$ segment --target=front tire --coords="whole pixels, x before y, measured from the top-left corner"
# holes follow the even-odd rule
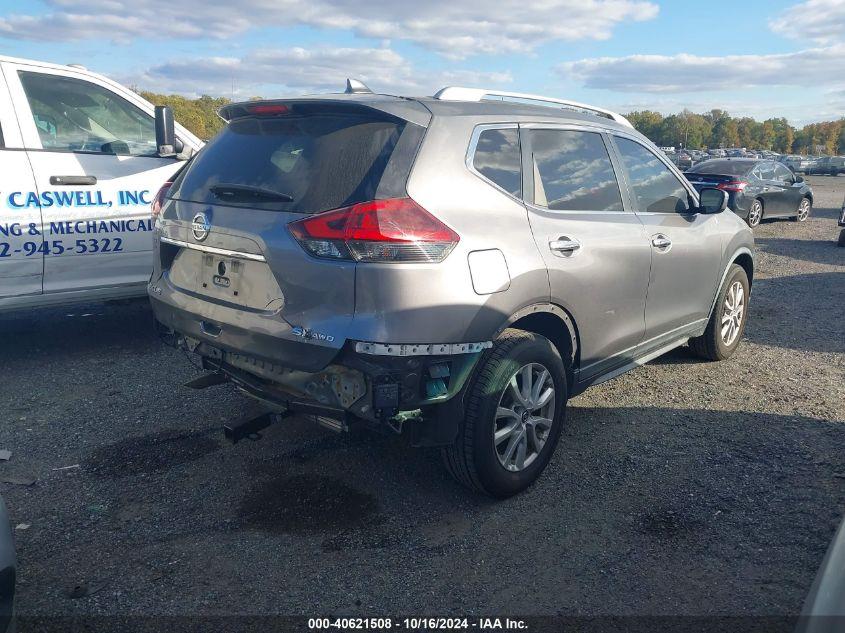
[[[803,222],[807,220],[810,214],[812,208],[812,204],[809,198],[804,197],[799,205],[795,219],[798,222]]]
[[[540,335],[509,328],[503,332],[481,359],[472,377],[466,396],[466,409],[455,443],[443,450],[444,461],[448,470],[457,481],[471,489],[499,498],[511,496],[524,490],[537,479],[548,464],[558,442],[563,425],[568,388],[565,366],[557,350],[548,339]]]
[[[720,361],[728,359],[735,351],[743,335],[747,319],[750,288],[747,274],[741,266],[732,264],[718,297],[706,329],[703,335],[689,340],[689,347],[697,355],[710,361]]]
[[[749,211],[746,221],[748,225],[752,229],[759,225],[762,219],[764,211],[762,201],[758,199],[755,199]]]

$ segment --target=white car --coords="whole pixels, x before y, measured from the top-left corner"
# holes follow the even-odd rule
[[[0,56],[0,245],[0,311],[94,300],[105,300],[144,295],[152,266],[151,203],[162,184],[169,180],[191,154],[201,148],[203,142],[177,123],[175,151],[162,156],[156,138],[155,107],[123,86],[81,67],[59,65]]]

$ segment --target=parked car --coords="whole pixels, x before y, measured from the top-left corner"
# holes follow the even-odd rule
[[[806,173],[813,175],[824,175],[837,176],[841,173],[845,173],[845,157],[841,156],[828,156],[820,158],[812,163],[807,169]]]
[[[845,201],[844,199],[838,222],[838,226],[842,227],[839,235],[838,242],[838,246],[845,247]]]
[[[692,157],[689,153],[683,152],[678,154],[675,162],[679,169],[684,170],[688,169],[693,166],[694,162]]]
[[[685,174],[696,189],[715,187],[729,193],[729,208],[746,221],[751,228],[756,227],[763,218],[792,217],[801,223],[808,218],[812,208],[813,194],[811,187],[802,177],[793,173],[782,164],[773,161],[749,159],[715,159],[698,164],[692,171]]]
[[[188,165],[165,194],[157,229],[150,299],[164,340],[198,355],[211,374],[198,380],[198,387],[226,380],[282,412],[308,411],[340,429],[358,421],[407,436],[415,446],[443,446],[446,466],[458,481],[478,491],[501,497],[520,492],[541,474],[559,440],[568,398],[685,343],[702,358],[721,361],[736,352],[745,326],[753,271],[753,234],[737,216],[725,212],[728,194],[715,188],[694,189],[663,154],[621,115],[591,106],[537,96],[453,87],[426,98],[395,97],[352,87],[349,94],[231,104],[219,111],[228,124]]]
[[[0,311],[145,295],[152,259],[152,221],[149,207],[155,193],[184,162],[180,160],[201,147],[202,142],[184,128],[175,124],[175,148],[160,148],[155,135],[154,106],[126,88],[102,76],[76,66],[66,66],[0,56],[0,121],[3,127],[0,160],[0,268]]]
[[[795,173],[805,173],[808,168],[812,165],[813,161],[811,158],[795,155],[790,155],[786,156],[782,156],[780,162]]]
[[[840,633],[845,625],[845,522],[842,522],[838,529],[823,560],[803,607],[796,633]]]
[[[14,543],[8,516],[3,500],[0,497],[0,633],[12,632],[14,617],[14,598],[16,578],[16,564]]]

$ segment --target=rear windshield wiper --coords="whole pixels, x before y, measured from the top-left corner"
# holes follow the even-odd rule
[[[293,202],[293,197],[284,193],[259,187],[249,185],[221,183],[210,187],[209,189],[215,197],[222,200],[226,200],[230,201],[235,200],[259,200],[268,201]]]

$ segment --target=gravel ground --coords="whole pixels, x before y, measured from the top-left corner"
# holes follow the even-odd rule
[[[271,428],[261,442],[224,443],[221,423],[245,414],[253,405],[226,384],[197,393],[178,386],[198,374],[183,355],[160,345],[151,332],[151,314],[143,302],[26,313],[0,318],[3,335],[0,446],[14,452],[0,474],[37,477],[35,485],[0,484],[14,523],[31,525],[16,532],[19,561],[18,609],[21,614],[453,614],[616,614],[776,615],[797,614],[844,509],[845,489],[845,249],[835,248],[835,216],[845,192],[845,178],[813,178],[817,207],[807,224],[771,220],[756,229],[759,256],[748,328],[738,354],[726,363],[699,363],[683,348],[572,400],[561,445],[540,483],[516,498],[498,503],[472,495],[448,479],[436,451],[412,450],[393,437],[335,435],[299,418]]]

